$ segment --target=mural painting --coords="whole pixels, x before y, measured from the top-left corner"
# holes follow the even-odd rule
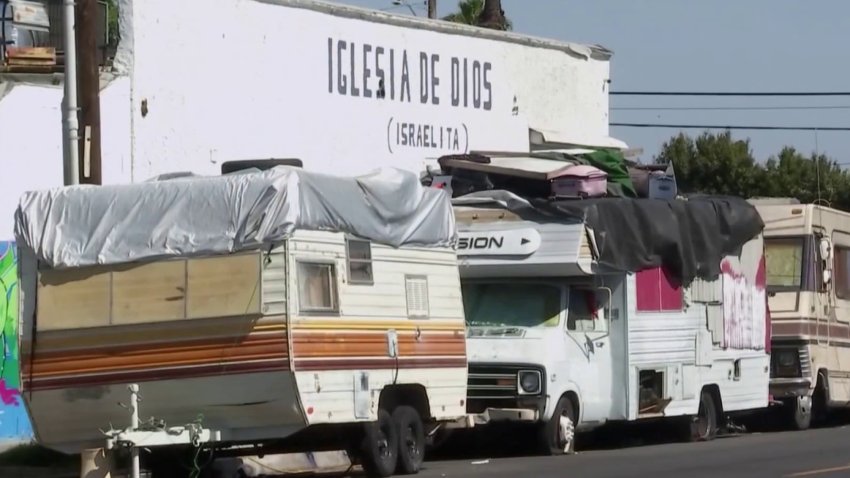
[[[20,393],[18,343],[17,339],[18,289],[16,248],[13,242],[6,242],[0,241],[0,440],[7,439],[26,439],[32,436],[31,426]]]

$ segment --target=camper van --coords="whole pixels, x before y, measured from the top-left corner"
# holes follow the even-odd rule
[[[23,396],[39,443],[68,453],[106,446],[102,430],[130,428],[112,437],[121,446],[151,448],[154,476],[179,476],[180,467],[156,458],[187,429],[203,428],[183,445],[226,453],[269,453],[313,449],[345,449],[373,476],[416,473],[423,462],[425,435],[433,425],[465,415],[467,368],[462,300],[454,245],[456,230],[449,197],[439,190],[421,187],[417,175],[392,169],[357,178],[340,178],[279,166],[271,169],[212,177],[180,177],[132,185],[66,188],[25,194],[16,215],[16,231],[21,260],[21,335]],[[142,423],[131,423],[129,412],[117,403],[131,403],[128,388],[137,390]]]
[[[505,191],[485,191],[454,198],[459,234],[458,252],[468,333],[469,383],[466,425],[523,424],[536,428],[540,452],[559,455],[574,449],[574,432],[593,429],[611,421],[677,419],[688,440],[712,440],[728,415],[768,407],[769,321],[766,302],[761,224],[752,206],[734,198],[679,200],[605,199],[581,201],[528,201]],[[650,263],[659,257],[665,257],[661,264]],[[678,227],[691,229],[680,235]]]
[[[773,337],[770,390],[773,397],[784,404],[785,422],[794,429],[807,429],[813,421],[824,420],[830,410],[850,404],[850,214],[821,205],[801,204],[797,200],[765,199],[753,201],[765,224],[765,248],[769,301],[773,322],[772,333]]]

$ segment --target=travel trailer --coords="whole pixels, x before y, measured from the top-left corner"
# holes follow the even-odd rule
[[[769,317],[765,290],[762,224],[754,208],[739,198],[693,198],[689,200],[665,200],[610,198],[585,200],[525,199],[507,191],[488,190],[460,196],[453,199],[459,231],[458,254],[468,332],[469,383],[466,422],[446,428],[508,423],[533,425],[538,433],[539,450],[548,455],[572,451],[574,431],[589,430],[608,422],[669,418],[680,418],[687,439],[711,440],[729,415],[768,407],[769,371]],[[479,171],[502,162],[492,158],[469,167]],[[549,166],[538,160],[534,167],[540,172]]]
[[[764,222],[767,287],[773,323],[770,391],[774,398],[783,402],[786,423],[794,429],[806,429],[815,421],[823,420],[830,410],[850,404],[850,214],[821,205],[801,204],[797,200],[765,199],[753,201]]]
[[[240,172],[217,177],[179,177],[132,185],[66,188],[25,194],[16,214],[16,232],[21,260],[21,335],[23,396],[39,443],[68,453],[109,446],[150,447],[153,473],[171,477],[180,469],[157,453],[169,443],[230,453],[262,454],[307,449],[345,449],[373,476],[418,472],[424,456],[425,436],[433,425],[465,415],[467,371],[463,310],[455,250],[456,229],[449,196],[435,189],[421,187],[415,174],[392,169],[356,178],[333,177],[282,166],[263,171]],[[140,399],[141,420],[116,404]],[[111,428],[110,441],[98,430]]]

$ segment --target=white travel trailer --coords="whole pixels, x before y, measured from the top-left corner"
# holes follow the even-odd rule
[[[772,318],[772,363],[770,390],[773,397],[784,403],[785,423],[796,429],[807,429],[814,421],[822,421],[830,410],[850,405],[850,214],[824,206],[777,198],[752,200],[764,222],[767,287]]]
[[[588,430],[610,421],[627,421],[681,416],[688,439],[711,440],[730,413],[768,407],[769,346],[761,223],[754,209],[741,199],[717,198],[666,201],[635,199],[612,199],[554,202],[540,199],[530,203],[504,190],[473,193],[454,200],[459,232],[459,257],[468,332],[469,386],[467,423],[522,422],[538,426],[540,450],[548,455],[567,452],[573,447],[572,430]]]
[[[346,449],[374,476],[417,472],[422,462],[428,426],[465,415],[467,370],[462,302],[454,245],[456,229],[449,197],[439,190],[421,187],[415,174],[392,170],[353,179],[327,176],[279,166],[271,170],[212,177],[176,178],[133,185],[67,188],[25,194],[16,215],[16,232],[21,259],[21,336],[23,396],[39,443],[68,453],[103,447],[108,442],[99,429],[130,425],[130,414],[115,403],[128,400],[127,387],[140,387],[142,418],[154,417],[138,427],[135,417],[128,432],[113,433],[111,443],[153,448],[182,443],[226,452],[247,443],[247,454],[305,449]],[[179,469],[166,461],[153,460],[155,476],[179,476]],[[184,424],[193,424],[200,413],[202,430]]]

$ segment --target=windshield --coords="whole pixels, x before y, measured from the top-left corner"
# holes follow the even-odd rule
[[[765,253],[767,284],[769,290],[800,290],[802,282],[804,238],[774,238],[765,240]]]
[[[562,289],[556,286],[537,283],[473,283],[462,285],[462,292],[467,324],[474,326],[488,326],[553,327],[558,325],[562,302]]]

